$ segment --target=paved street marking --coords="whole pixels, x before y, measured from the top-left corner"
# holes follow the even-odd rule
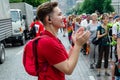
[[[24,50],[20,50],[17,54],[16,52],[16,55],[20,55],[23,51]]]
[[[90,80],[95,80],[94,76],[89,76]]]

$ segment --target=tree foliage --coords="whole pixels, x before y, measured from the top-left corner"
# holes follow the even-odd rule
[[[84,13],[88,13],[92,12],[93,8],[91,5],[92,5],[92,4],[91,0],[85,0],[83,3],[82,8],[81,6],[81,11]]]
[[[109,13],[114,11],[114,9],[112,5],[111,4],[111,0],[84,0],[84,1],[81,6],[81,4],[78,5],[80,6],[76,5],[75,10],[73,7],[73,11],[76,11],[73,13],[81,14],[82,13],[86,13],[90,14],[95,12],[96,11],[100,12],[101,13]]]
[[[10,0],[10,3],[22,2],[22,0]]]
[[[41,4],[45,2],[49,1],[51,0],[10,0],[10,3],[21,2],[25,2],[32,5],[34,7],[36,7]]]
[[[25,2],[34,6],[35,7],[36,7],[41,4],[45,2],[49,1],[51,0],[23,0],[23,2]]]
[[[105,0],[104,4],[102,5],[104,5],[103,10],[103,12],[109,13],[114,11],[114,10],[113,6],[109,5],[111,4],[111,0]]]

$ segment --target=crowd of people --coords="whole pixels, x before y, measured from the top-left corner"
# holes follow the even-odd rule
[[[106,13],[100,14],[97,12],[90,14],[72,15],[66,16],[68,17],[63,16],[61,11],[58,7],[56,2],[50,2],[52,3],[47,3],[42,5],[38,7],[37,15],[38,19],[40,19],[40,27],[39,33],[36,34],[36,36],[39,36],[40,32],[44,32],[42,33],[49,36],[49,37],[50,38],[46,39],[39,44],[43,46],[43,48],[39,46],[39,48],[43,51],[38,51],[40,50],[37,51],[42,53],[40,54],[39,55],[40,59],[39,60],[40,67],[42,67],[45,65],[41,65],[41,63],[46,62],[48,65],[48,69],[46,73],[44,73],[40,72],[40,75],[44,75],[53,80],[58,80],[51,76],[53,76],[53,75],[58,77],[58,75],[60,79],[59,80],[64,80],[63,72],[65,74],[71,74],[71,73],[75,67],[75,66],[77,62],[80,50],[81,48],[81,52],[85,55],[88,55],[89,57],[90,64],[90,69],[94,69],[96,68],[98,72],[97,75],[99,77],[101,76],[101,72],[102,60],[104,60],[105,76],[112,76],[112,80],[120,80],[120,68],[119,64],[120,62],[120,53],[119,55],[120,49],[120,16],[115,13],[116,12],[110,13]],[[56,39],[58,29],[61,29],[62,27],[64,32],[63,37],[66,37],[65,33],[67,32],[69,41],[72,46],[69,53],[71,53],[68,55],[63,46],[59,41],[57,37]],[[101,39],[100,43],[97,45],[93,44],[92,41],[95,36],[97,36],[98,39]],[[112,65],[111,69],[111,73],[112,74],[108,73],[108,67],[109,63]],[[30,25],[32,26],[39,23],[37,22],[33,23]],[[52,46],[48,49],[44,46],[49,46],[47,45]],[[39,79],[40,79],[45,78],[40,76],[39,75]],[[88,36],[89,34],[90,31],[90,36]],[[44,27],[43,29],[43,25],[44,23]],[[58,72],[56,75],[56,71]],[[53,74],[50,76],[48,75]],[[118,72],[116,70],[117,68]],[[53,43],[55,44],[50,44]],[[115,74],[118,73],[117,75]],[[45,56],[44,54],[45,52]]]
[[[120,61],[119,62],[120,56],[119,52],[120,48],[120,40],[119,42],[120,34],[120,16],[114,12],[112,13],[102,13],[104,14],[95,13],[89,14],[73,15],[68,16],[67,21],[67,26],[66,28],[68,32],[68,37],[71,44],[72,46],[72,42],[71,38],[72,32],[74,32],[81,27],[82,27],[86,28],[84,29],[90,31],[91,34],[88,41],[84,44],[81,51],[84,55],[88,55],[89,57],[90,65],[90,69],[94,69],[96,68],[98,72],[97,71],[97,76],[100,77],[101,75],[101,73],[102,61],[104,61],[105,75],[108,76],[112,76],[112,79],[114,80],[116,75],[116,68],[119,68],[119,65],[118,65]],[[98,39],[100,39],[100,43],[97,45],[93,44],[92,41],[95,36],[97,36]],[[108,73],[108,67],[109,63],[111,66],[111,73],[112,74]],[[117,76],[120,76],[120,74],[118,71]],[[119,77],[118,80],[120,79]]]

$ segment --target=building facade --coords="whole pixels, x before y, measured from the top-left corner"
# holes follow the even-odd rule
[[[111,6],[112,4],[115,10],[115,13],[116,11],[119,15],[120,13],[120,0],[112,0],[112,2]]]

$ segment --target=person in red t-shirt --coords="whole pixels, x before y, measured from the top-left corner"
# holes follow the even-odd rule
[[[59,29],[64,27],[63,16],[61,11],[59,7],[57,2],[47,2],[43,4],[39,6],[38,5],[37,11],[37,15],[40,20],[44,25],[45,29],[45,31],[43,31],[41,36],[45,36],[38,41],[37,51],[38,55],[38,61],[39,71],[38,80],[65,80],[65,74],[66,74],[70,75],[73,71],[77,63],[80,51],[81,48],[84,43],[89,39],[90,33],[89,31],[84,31],[84,28],[82,27],[75,32],[72,37],[74,44],[74,45],[70,50],[68,54],[64,46],[61,42],[57,37],[58,28]]]
[[[63,37],[65,37],[65,34],[67,30],[67,21],[65,16],[63,19],[64,25],[63,30],[64,34],[63,32]]]
[[[31,24],[30,26],[30,30],[34,25],[35,27],[36,34],[35,37],[40,36],[40,34],[43,30],[44,32],[44,27],[42,23],[38,18],[37,16]]]

